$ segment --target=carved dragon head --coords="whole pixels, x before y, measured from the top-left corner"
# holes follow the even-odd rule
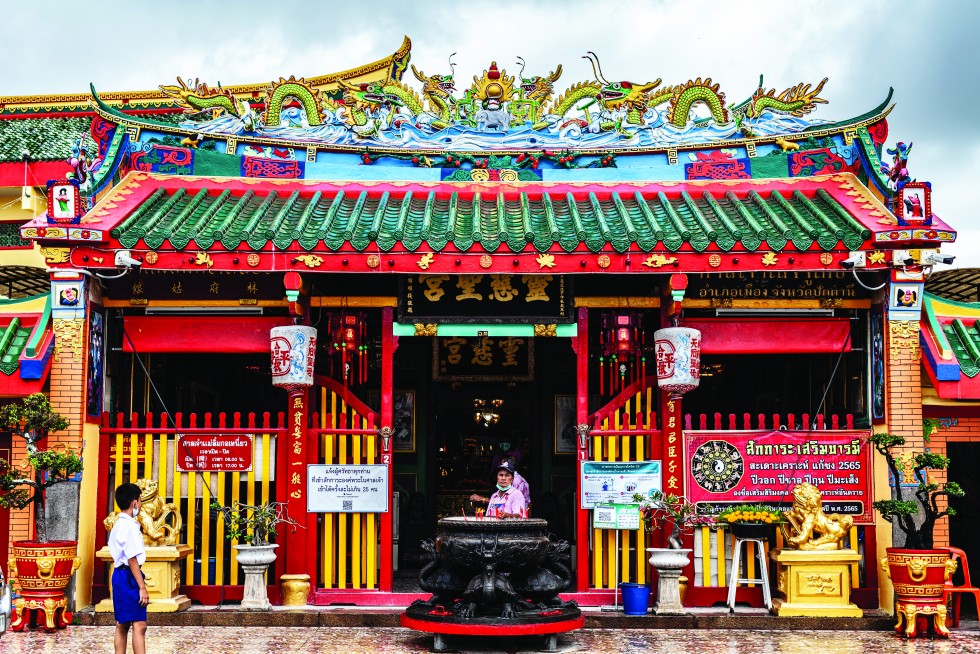
[[[413,65],[411,65],[412,71],[415,76],[423,85],[422,91],[424,95],[429,95],[439,97],[446,99],[450,98],[455,90],[454,71],[447,75],[436,74],[431,76],[427,76]],[[450,63],[451,69],[454,68],[454,64]]]
[[[539,76],[535,76],[527,78],[523,76],[523,72],[525,63],[522,57],[518,57],[518,62],[521,66],[521,73],[519,74],[521,81],[520,87],[525,100],[535,100],[543,104],[554,94],[554,88],[553,84],[559,79],[562,73],[562,66],[558,65],[556,69],[545,77]]]
[[[643,84],[626,81],[610,82],[604,76],[597,56],[590,50],[584,58],[588,59],[592,65],[596,80],[602,85],[599,97],[607,107],[614,109],[626,104],[628,105],[641,104],[647,99],[647,94],[661,84],[661,79]]]
[[[400,106],[404,104],[399,97],[385,90],[385,85],[377,82],[372,82],[355,85],[350,84],[342,80],[338,80],[339,85],[344,89],[344,99],[345,103],[349,104],[353,102],[359,105],[368,105],[375,107],[388,103],[395,106]]]

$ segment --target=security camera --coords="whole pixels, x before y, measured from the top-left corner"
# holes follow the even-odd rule
[[[931,253],[927,254],[925,263],[934,265],[939,264],[951,265],[954,262],[955,256],[951,255],[945,255],[937,253]]]
[[[31,160],[32,156],[30,151],[28,149],[24,149],[21,153],[21,160],[26,162]]]
[[[115,252],[114,261],[114,265],[118,268],[137,268],[141,266],[142,262],[132,257],[128,250],[119,250]]]
[[[906,250],[894,250],[892,260],[893,266],[902,267],[912,266],[916,263],[910,252]]]
[[[857,267],[862,268],[866,267],[866,254],[863,252],[851,252],[848,258],[840,261],[841,266],[848,269],[852,269]]]

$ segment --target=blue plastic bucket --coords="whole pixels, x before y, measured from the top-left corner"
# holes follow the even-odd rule
[[[651,590],[650,586],[646,584],[630,583],[624,582],[619,585],[622,597],[624,613],[627,615],[646,615],[648,610]]]

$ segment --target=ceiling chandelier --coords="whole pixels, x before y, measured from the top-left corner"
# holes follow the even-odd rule
[[[500,415],[496,410],[503,404],[504,400],[500,399],[493,399],[489,400],[479,399],[474,399],[473,403],[475,411],[474,416],[474,420],[478,425],[481,424],[485,427],[489,427],[498,423],[500,419]]]

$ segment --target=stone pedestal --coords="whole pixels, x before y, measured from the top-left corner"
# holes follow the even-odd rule
[[[191,600],[183,594],[179,594],[180,580],[180,561],[190,556],[193,551],[191,547],[182,544],[165,546],[146,546],[146,560],[142,567],[149,597],[148,612],[174,612],[187,609],[191,604]],[[99,602],[95,608],[95,612],[113,612],[113,607],[111,598]],[[107,546],[97,552],[97,558],[112,563],[112,558]],[[111,576],[109,584],[111,594]]]
[[[658,572],[658,593],[654,611],[656,615],[685,615],[680,592],[680,574],[690,561],[691,549],[647,548],[646,551],[650,553],[649,562]]]
[[[850,602],[851,581],[851,566],[860,561],[860,555],[852,549],[807,551],[786,549],[779,549],[770,551],[770,557],[777,567],[777,588],[781,597],[773,601],[773,610],[778,616],[833,617],[862,617],[862,610]]]

